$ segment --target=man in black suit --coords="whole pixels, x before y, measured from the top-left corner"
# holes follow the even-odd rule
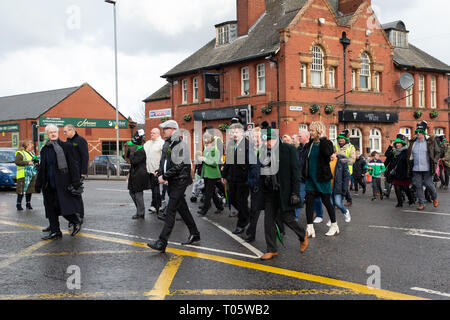
[[[64,134],[67,138],[67,142],[71,144],[73,147],[74,160],[77,161],[80,169],[80,180],[83,181],[86,177],[88,172],[89,156],[88,144],[85,138],[77,134],[75,127],[69,124],[64,127]],[[79,212],[81,223],[83,223],[84,217],[84,205],[81,198],[82,207],[81,208],[81,212]]]
[[[232,136],[232,141],[228,144],[226,152],[226,164],[224,165],[222,182],[227,185],[229,192],[229,198],[231,203],[238,211],[238,220],[236,228],[233,232],[235,234],[240,234],[244,232],[245,228],[249,222],[249,210],[248,206],[249,188],[248,182],[249,162],[249,141],[244,136],[244,127],[239,123],[233,123],[230,128]]]

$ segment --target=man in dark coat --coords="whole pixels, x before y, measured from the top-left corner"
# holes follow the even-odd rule
[[[308,238],[306,232],[295,220],[295,209],[301,206],[300,193],[299,195],[301,175],[297,151],[293,145],[282,143],[276,130],[269,128],[263,131],[262,138],[265,143],[265,150],[261,152],[260,160],[261,166],[260,187],[263,193],[265,214],[264,217],[264,224],[265,236],[267,247],[267,253],[260,258],[262,260],[268,260],[278,255],[277,250],[277,233],[280,238],[278,223],[283,223],[295,232],[300,242],[300,252],[303,253],[306,249],[308,245]]]
[[[88,171],[89,157],[89,153],[88,144],[85,138],[81,137],[76,131],[75,127],[72,125],[66,125],[64,128],[64,133],[67,138],[67,142],[73,146],[74,154],[74,159],[78,162],[80,170],[80,180],[82,181],[86,178]],[[80,195],[82,204],[81,211],[79,214],[81,222],[83,224],[84,216],[84,205],[82,201],[82,197]]]
[[[149,247],[160,252],[165,252],[169,238],[175,224],[176,213],[179,213],[189,230],[190,234],[189,238],[183,245],[190,244],[200,241],[200,234],[185,199],[185,192],[187,187],[193,182],[191,174],[191,160],[188,146],[183,140],[180,135],[179,127],[177,122],[172,119],[159,125],[163,130],[164,137],[166,140],[163,150],[160,167],[157,172],[158,180],[160,184],[167,184],[169,200],[167,207],[164,227],[157,241],[148,244]]]
[[[70,190],[78,189],[81,186],[78,162],[74,160],[73,149],[72,145],[58,139],[58,128],[54,125],[48,125],[45,130],[49,140],[41,150],[41,161],[35,187],[38,193],[42,190],[43,194],[46,216],[49,220],[50,224],[49,230],[50,234],[42,238],[45,240],[53,239],[62,237],[59,222],[59,216],[61,215],[70,222],[69,226],[73,226],[72,236],[76,235],[81,229],[81,222],[77,214],[79,213],[82,205],[81,196],[73,194]]]
[[[232,233],[236,234],[240,234],[244,232],[245,228],[249,222],[249,209],[248,205],[249,189],[248,183],[249,161],[249,141],[244,136],[244,127],[239,123],[233,123],[230,128],[233,137],[232,141],[228,144],[226,152],[226,163],[223,169],[223,177],[222,182],[228,186],[230,203],[238,210],[238,221],[235,229]]]
[[[144,130],[140,129],[136,133],[131,141],[127,143],[127,148],[126,157],[131,165],[129,178],[128,181],[128,189],[131,197],[137,209],[136,214],[131,219],[145,219],[145,207],[143,194],[144,190],[149,190],[150,178],[146,168],[146,154],[143,146],[145,137]]]

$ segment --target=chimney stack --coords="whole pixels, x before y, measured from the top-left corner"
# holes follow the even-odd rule
[[[248,34],[249,29],[252,27],[266,10],[266,0],[237,0],[237,9],[238,31],[238,36],[242,36]]]
[[[338,11],[342,12],[344,15],[354,13],[360,6],[360,5],[366,1],[370,2],[369,3],[370,6],[371,4],[371,0],[339,0]]]

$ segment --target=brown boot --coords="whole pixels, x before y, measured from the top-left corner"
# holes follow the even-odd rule
[[[424,205],[420,205],[417,209],[417,210],[422,211],[426,208],[425,207]]]
[[[267,253],[260,257],[261,260],[269,260],[276,256],[278,256],[278,253]]]
[[[439,205],[439,202],[437,199],[433,201],[433,204],[436,209]]]
[[[308,234],[306,231],[304,241],[302,242],[300,242],[300,252],[303,253],[304,253],[308,246]]]

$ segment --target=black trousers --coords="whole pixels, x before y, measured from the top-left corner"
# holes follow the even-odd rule
[[[403,193],[404,191],[406,195],[410,204],[414,203],[413,202],[413,198],[409,186],[394,185],[395,193],[397,198],[398,204],[402,205],[403,203]]]
[[[258,208],[258,193],[251,192],[250,195],[250,200],[249,225],[246,231],[246,235],[253,237],[255,239],[257,226],[260,214],[261,211]]]
[[[169,198],[168,204],[166,210],[165,224],[159,238],[166,246],[172,231],[175,224],[176,213],[178,212],[188,228],[191,235],[200,235],[196,225],[185,199],[185,191],[188,186],[178,186],[180,185],[171,186],[170,182],[167,190]]]
[[[152,206],[158,211],[160,208],[162,204],[162,202],[160,190],[160,185],[157,178],[152,174],[150,177],[150,185],[152,194],[152,198],[151,205]]]
[[[441,186],[445,186],[448,187],[449,185],[450,168],[448,167],[444,164],[443,166],[440,166],[440,177],[439,177],[441,182]]]
[[[359,190],[359,186],[361,186],[363,190],[364,194],[366,190],[366,184],[365,180],[363,176],[357,177],[355,175],[354,180],[355,192],[358,192]]]
[[[249,212],[248,203],[249,191],[249,187],[247,183],[235,183],[232,182],[228,183],[229,189],[229,194],[230,202],[238,211],[238,217],[237,228],[245,228],[249,221]]]
[[[277,233],[276,224],[280,229],[280,224],[284,224],[290,228],[297,236],[300,242],[303,242],[305,237],[306,231],[299,225],[295,219],[295,212],[293,211],[281,212],[280,198],[279,194],[274,192],[275,193],[264,193],[265,204],[264,217],[264,223],[265,237],[267,248],[267,252],[273,253],[277,253]]]
[[[332,203],[331,200],[331,195],[329,194],[325,194],[317,192],[307,191],[305,200],[306,204],[306,212],[307,224],[313,224],[314,208],[314,201],[315,199],[320,197],[322,201],[323,204],[327,210],[329,216],[332,223],[336,223],[336,217],[335,208]]]
[[[223,204],[221,200],[219,198],[217,194],[215,188],[216,190],[217,181],[220,179],[214,179],[204,178],[205,186],[205,192],[204,203],[203,208],[204,206],[203,212],[207,212],[210,209],[211,205],[211,199],[212,199],[215,205],[218,210],[223,210]]]
[[[46,189],[44,196],[44,205],[48,214],[48,218],[50,225],[50,229],[51,233],[61,232],[60,228],[59,217],[61,215],[61,211],[56,191],[51,189]],[[63,217],[68,221],[74,224],[78,224],[81,222],[77,214],[70,215],[64,215]]]

